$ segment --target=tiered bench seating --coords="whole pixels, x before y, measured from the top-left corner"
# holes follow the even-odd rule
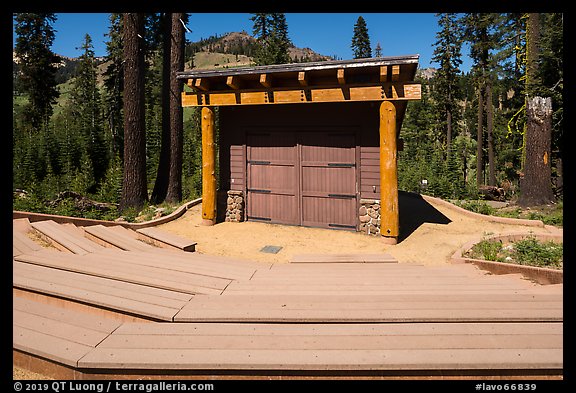
[[[108,227],[101,225],[95,225],[93,226],[86,226],[84,229],[88,235],[96,241],[106,243],[125,251],[153,251],[156,247],[145,243],[130,235],[128,231],[122,227],[118,226],[112,227]]]
[[[19,297],[13,296],[13,349],[21,354],[30,354],[42,358],[51,360],[72,367],[78,367],[78,361],[104,340],[107,336],[122,324],[118,321],[95,316],[85,313],[53,306]]]
[[[13,265],[13,288],[32,292],[89,305],[93,307],[109,310],[113,310],[118,313],[162,321],[172,321],[175,314],[191,299],[193,295],[172,290],[160,289],[152,286],[137,284],[116,279],[111,279],[85,274],[15,261]]]
[[[145,236],[162,245],[165,245],[180,250],[188,252],[194,252],[197,243],[183,237],[164,231],[158,229],[153,227],[144,228],[138,229],[135,231]]]
[[[465,375],[561,378],[563,365],[563,285],[540,286],[515,275],[490,276],[470,265],[431,267],[398,262],[386,254],[340,254],[314,259],[314,255],[298,256],[289,264],[256,263],[174,249],[160,248],[137,239],[145,234],[118,227],[89,226],[82,228],[63,224],[19,221],[14,223],[13,250],[13,344],[15,364],[30,365],[34,360],[54,363],[74,372],[73,378],[139,377],[207,377],[222,376],[260,378],[348,376],[391,377]],[[61,251],[43,248],[26,235],[29,230],[43,231],[47,239],[58,244]]]
[[[43,237],[54,243],[54,245],[62,250],[81,255],[85,255],[89,253],[99,251],[103,247],[80,235],[74,230],[51,220],[47,220],[45,221],[39,221],[31,223],[31,226],[37,231],[43,235]]]
[[[285,324],[225,323],[209,324],[187,323],[159,323],[149,324],[125,323],[79,361],[79,366],[97,371],[110,369],[138,374],[138,370],[153,370],[180,371],[185,375],[193,370],[210,374],[211,370],[241,371],[253,376],[267,371],[286,372],[312,371],[325,376],[336,371],[344,371],[353,376],[357,373],[378,372],[400,375],[404,373],[463,370],[521,371],[529,374],[533,369],[562,370],[562,325],[551,323],[428,323],[406,324],[391,323],[371,324]]]

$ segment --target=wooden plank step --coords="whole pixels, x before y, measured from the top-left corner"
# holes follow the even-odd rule
[[[147,370],[193,370],[197,369],[210,370],[398,370],[483,370],[544,369],[561,370],[563,366],[563,349],[489,348],[473,349],[467,348],[455,349],[451,348],[429,349],[389,349],[385,350],[373,349],[326,349],[322,350],[286,349],[280,351],[272,349],[158,349],[102,348],[98,347],[82,358],[78,365],[82,368],[100,369],[105,368]]]
[[[40,221],[31,223],[31,226],[54,243],[75,254],[84,255],[88,253],[95,252],[101,249],[98,245],[88,239],[73,233],[71,231],[67,230],[61,225],[51,220],[47,220],[45,221]]]
[[[20,218],[18,219],[13,219],[13,231],[16,232],[24,233],[24,234],[32,230],[33,229],[28,218]]]
[[[90,235],[94,236],[102,241],[110,244],[123,250],[146,251],[154,250],[155,247],[133,238],[125,234],[108,227],[101,225],[95,225],[93,226],[87,226],[83,229]]]
[[[114,319],[106,318],[51,305],[45,303],[32,300],[15,295],[12,296],[13,311],[20,311],[48,319],[62,322],[70,325],[105,333],[109,333],[117,329],[122,324]],[[17,322],[15,317],[14,322]]]
[[[114,291],[107,287],[107,281],[97,277],[93,277],[93,282],[98,290],[84,285],[80,282],[81,274],[65,271],[56,271],[37,266],[36,275],[20,269],[18,263],[14,263],[13,287],[46,294],[105,308],[158,320],[171,321],[173,317],[186,302],[175,305],[175,301],[163,301],[169,305],[158,305],[159,301],[149,302],[141,296],[137,299],[118,296],[118,291]],[[43,280],[39,274],[45,274],[49,280]],[[53,278],[59,277],[60,281]]]
[[[194,303],[208,304],[214,302],[224,305],[229,304],[233,307],[259,303],[265,301],[283,304],[293,303],[363,303],[396,302],[400,301],[407,302],[450,302],[454,303],[479,301],[492,302],[498,301],[505,302],[548,302],[552,304],[563,302],[563,295],[559,293],[531,293],[527,291],[500,291],[480,292],[473,292],[461,293],[456,296],[451,292],[437,293],[426,292],[414,293],[393,293],[383,294],[365,293],[353,295],[339,294],[322,294],[311,297],[302,293],[286,295],[267,294],[263,295],[249,294],[225,294],[217,296],[209,295],[195,298]]]
[[[290,259],[289,263],[399,263],[392,255],[384,253],[376,254],[352,254],[301,254],[295,255]]]
[[[275,308],[268,306],[260,308],[251,307],[235,308],[222,308],[206,309],[194,307],[193,302],[186,306],[174,317],[174,321],[187,322],[249,322],[316,323],[341,322],[394,322],[411,323],[434,322],[504,322],[527,321],[558,322],[563,320],[562,308],[528,309],[507,308],[475,309],[440,309],[436,308],[412,309],[393,307],[374,307],[366,309],[355,308],[355,304],[332,309],[321,308],[301,309],[292,309],[279,305]]]
[[[114,335],[129,335],[202,336],[245,336],[254,337],[277,336],[349,336],[353,335],[362,336],[404,335],[419,336],[448,335],[466,335],[475,336],[486,335],[490,336],[503,335],[508,335],[512,332],[524,335],[532,335],[535,339],[540,335],[563,335],[563,323],[525,322],[486,323],[430,323],[414,324],[392,323],[360,323],[354,324],[342,323],[320,324],[287,324],[265,323],[252,324],[248,323],[220,323],[216,324],[202,323],[153,323],[135,322],[133,323],[125,323],[114,331]]]
[[[534,334],[519,334],[515,332],[493,336],[485,335],[458,334],[442,335],[435,333],[428,335],[372,335],[368,336],[360,335],[325,335],[315,334],[294,336],[270,335],[256,337],[252,336],[232,334],[228,336],[196,335],[136,335],[116,334],[109,336],[98,348],[119,348],[134,349],[143,348],[155,350],[160,349],[230,349],[234,348],[251,350],[273,348],[280,351],[297,349],[316,350],[359,350],[378,349],[383,350],[406,349],[435,349],[440,348],[457,350],[463,348],[474,349],[491,348],[489,349],[521,348],[534,349],[538,348],[561,349],[564,337],[560,334],[542,334],[535,339]]]
[[[31,239],[24,233],[15,231],[13,233],[13,256],[30,253],[37,251],[42,250],[42,247]]]
[[[156,267],[162,267],[163,269],[179,271],[220,278],[227,279],[250,279],[253,275],[256,269],[242,266],[234,266],[224,265],[200,258],[187,258],[197,253],[171,252],[162,253],[161,256],[147,252],[133,251],[119,251],[114,253],[110,253],[105,256],[107,260]]]
[[[38,356],[71,366],[76,367],[79,360],[105,339],[110,333],[120,326],[119,322],[71,310],[44,304],[25,299],[14,297],[13,332],[13,349],[26,353]]]
[[[15,271],[19,276],[31,278],[39,278],[38,274],[42,274],[41,279],[47,282],[75,287],[85,289],[97,293],[101,293],[152,304],[176,308],[180,308],[190,300],[193,295],[136,284],[82,274],[62,274],[60,270],[53,269],[16,262],[14,267]],[[76,281],[70,282],[71,277]]]
[[[135,231],[154,240],[183,251],[190,252],[194,252],[197,243],[190,240],[181,236],[164,231],[157,228],[151,227],[138,229]]]
[[[175,272],[161,267],[141,266],[136,270],[134,264],[120,261],[107,259],[107,254],[99,254],[95,256],[79,256],[71,254],[51,255],[45,254],[21,255],[15,257],[16,261],[60,269],[112,279],[192,294],[202,293],[209,294],[220,294],[230,282],[230,280],[183,272]]]

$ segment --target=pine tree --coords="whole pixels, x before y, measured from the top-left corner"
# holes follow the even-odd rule
[[[169,202],[181,202],[183,192],[182,187],[183,141],[183,111],[181,99],[181,95],[183,88],[183,83],[174,77],[175,74],[184,70],[184,62],[185,42],[184,25],[187,21],[187,15],[183,13],[174,13],[172,16],[172,24],[169,67],[172,77],[169,82],[169,116],[170,138],[170,158],[169,181],[166,199]]]
[[[144,80],[144,32],[144,14],[124,13],[123,19],[124,65],[124,162],[122,195],[120,205],[120,211],[130,208],[140,208],[147,200],[146,149]]]
[[[484,173],[483,169],[484,165],[483,153],[484,139],[484,121],[490,108],[491,103],[487,104],[486,100],[491,99],[491,95],[486,93],[488,84],[493,85],[494,71],[495,67],[494,58],[490,55],[490,51],[494,51],[500,49],[500,36],[496,28],[499,16],[500,15],[488,13],[484,14],[478,13],[471,13],[465,15],[461,20],[461,24],[464,36],[464,40],[470,42],[470,56],[474,62],[473,71],[476,80],[478,103],[477,142],[477,186],[480,187],[484,183]],[[488,144],[489,169],[489,173],[494,173],[493,146]],[[494,131],[489,127],[492,123],[492,119],[486,121],[487,127],[486,134],[491,135]],[[490,177],[491,184],[495,180]],[[488,93],[490,93],[491,87],[488,87]]]
[[[355,25],[354,28],[351,46],[353,53],[355,59],[362,58],[369,58],[372,56],[371,51],[370,40],[366,23],[363,17],[359,16]]]
[[[380,43],[381,42],[377,42],[375,49],[374,57],[382,57],[382,49]]]
[[[254,60],[257,65],[284,64],[290,61],[288,50],[291,44],[288,34],[288,29],[285,14],[281,13],[257,13],[249,19],[253,21],[253,35],[257,38],[258,44],[254,56]]]
[[[16,39],[15,51],[20,63],[20,80],[19,87],[28,94],[29,100],[28,109],[24,112],[36,131],[46,126],[53,112],[53,106],[59,94],[55,77],[56,73],[56,64],[61,60],[50,49],[55,37],[55,32],[52,25],[57,19],[53,13],[20,13],[14,15]]]
[[[458,30],[456,16],[453,14],[445,13],[436,15],[439,19],[438,24],[441,29],[436,35],[437,41],[434,43],[435,49],[433,53],[432,61],[438,63],[440,66],[435,75],[434,82],[434,88],[432,92],[433,99],[437,108],[436,112],[439,116],[438,123],[441,129],[445,129],[446,159],[450,155],[452,139],[454,134],[452,125],[456,125],[459,119],[457,102],[461,97],[458,84],[458,77],[460,73],[459,67],[462,63],[460,50],[461,50],[462,41]]]
[[[87,33],[81,48],[83,52],[79,58],[79,62],[71,93],[71,104],[73,119],[77,129],[84,141],[83,146],[90,161],[93,172],[90,176],[95,182],[88,191],[94,193],[99,182],[103,180],[108,167],[109,157],[103,127],[103,119],[101,113],[101,101],[97,78],[97,64],[91,38]]]
[[[104,107],[104,116],[106,120],[106,125],[112,141],[110,155],[111,157],[117,155],[122,159],[123,155],[123,116],[122,112],[123,102],[123,53],[122,30],[122,19],[121,14],[114,13],[110,15],[110,27],[107,35],[109,39],[106,43],[107,54],[105,58],[108,65],[103,74],[104,80],[104,87],[105,93],[103,97]]]

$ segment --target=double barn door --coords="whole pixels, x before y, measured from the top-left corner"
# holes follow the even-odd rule
[[[248,220],[307,226],[355,230],[357,219],[357,171],[355,134],[351,132],[311,132],[268,132],[247,134],[247,194],[246,207]]]

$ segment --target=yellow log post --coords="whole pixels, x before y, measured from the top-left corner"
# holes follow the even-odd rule
[[[398,188],[397,167],[397,131],[396,108],[393,102],[389,101],[383,101],[380,106],[380,123],[379,127],[380,141],[380,164],[381,224],[380,229],[382,237],[387,244],[396,244],[399,234]]]
[[[214,110],[210,107],[202,107],[201,114],[202,146],[202,221],[204,225],[214,225],[216,221],[216,199],[217,195],[216,190],[215,161],[215,148],[214,139],[215,121]]]

